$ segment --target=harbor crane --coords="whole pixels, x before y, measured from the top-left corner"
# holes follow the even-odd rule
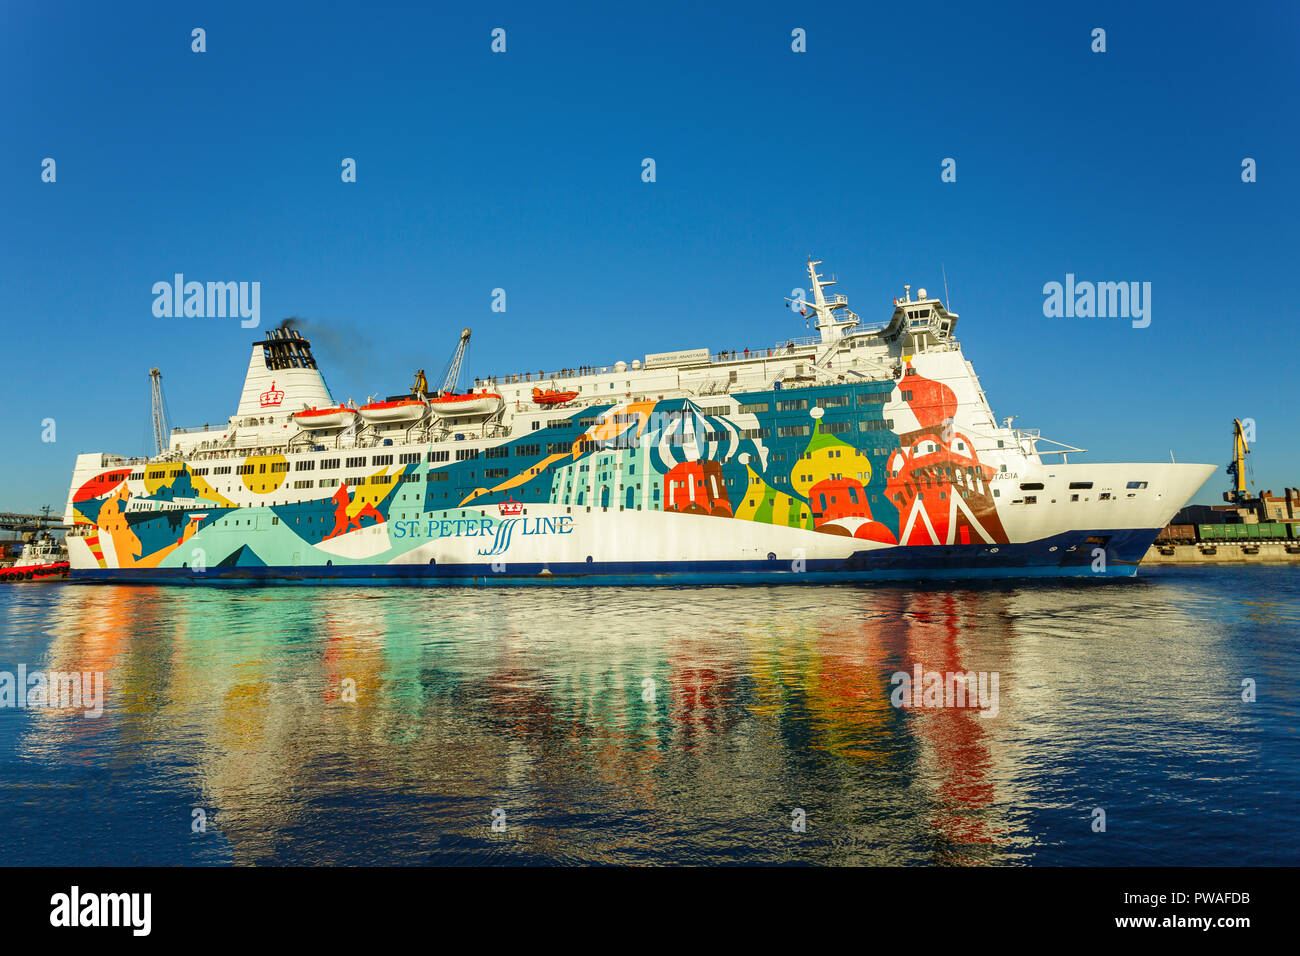
[[[1246,456],[1251,452],[1246,440],[1241,419],[1233,419],[1233,457],[1226,467],[1226,473],[1233,478],[1231,491],[1224,493],[1224,500],[1239,505],[1244,505],[1251,499],[1246,484]]]
[[[155,454],[160,456],[167,450],[169,434],[162,389],[160,368],[155,367],[150,370],[152,415],[152,424],[155,447]]]
[[[440,395],[450,395],[459,394],[458,385],[461,372],[468,350],[471,334],[471,329],[466,327],[461,330],[459,343],[446,369],[443,380]]]

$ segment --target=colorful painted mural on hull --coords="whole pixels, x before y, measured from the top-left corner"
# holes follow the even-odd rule
[[[73,494],[74,519],[99,569],[310,567],[398,564],[414,549],[440,538],[479,537],[486,546],[473,551],[485,561],[510,557],[510,545],[531,536],[572,534],[575,514],[600,520],[627,511],[709,518],[697,533],[725,540],[737,521],[857,539],[867,548],[1006,543],[991,489],[994,468],[979,461],[972,443],[953,425],[957,401],[950,387],[917,374],[909,362],[899,380],[732,395],[725,406],[709,407],[706,399],[627,402],[579,409],[544,429],[479,451],[462,461],[437,463],[431,445],[392,464],[393,454],[350,459],[367,465],[310,500],[283,501],[295,475],[283,453],[240,458],[237,473],[226,477],[267,504],[240,508],[218,489],[222,481],[187,462],[154,462],[145,468],[142,482],[130,482],[131,468],[112,468],[85,481]],[[333,546],[378,528],[386,532],[370,550]]]

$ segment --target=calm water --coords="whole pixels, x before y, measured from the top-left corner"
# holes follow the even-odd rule
[[[465,590],[303,588],[224,590],[46,585],[0,587],[0,670],[102,671],[104,715],[44,709],[0,708],[0,864],[444,863],[1267,864],[1300,863],[1297,810],[1300,570],[1268,568],[1148,570],[1137,581],[914,590],[899,587]],[[925,670],[998,672],[999,715],[989,720],[963,709],[904,710],[890,706],[890,675],[920,663]],[[1256,680],[1258,701],[1241,701],[1242,678]],[[1092,832],[1093,808],[1106,810],[1106,833]],[[794,810],[806,811],[807,832],[791,831]],[[206,832],[191,832],[195,807],[206,813]],[[491,829],[496,809],[505,812],[505,832]]]

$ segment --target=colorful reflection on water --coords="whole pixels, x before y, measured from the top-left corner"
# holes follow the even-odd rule
[[[1291,569],[1154,571],[1135,581],[959,589],[778,588],[458,590],[304,588],[239,590],[41,585],[0,590],[0,670],[103,671],[106,709],[98,720],[70,711],[0,708],[0,817],[6,830],[0,863],[670,863],[991,864],[1296,863],[1296,708],[1300,590]],[[967,708],[901,709],[891,705],[891,674],[921,670],[999,675],[998,716]],[[1241,679],[1255,679],[1260,699],[1242,702]],[[1106,810],[1107,832],[1093,832],[1094,809]],[[206,816],[206,831],[192,832],[196,807]],[[791,828],[798,811],[806,813],[806,832]]]

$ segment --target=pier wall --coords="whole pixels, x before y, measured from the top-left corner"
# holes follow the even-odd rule
[[[1151,546],[1141,564],[1150,566],[1169,565],[1213,565],[1236,564],[1289,563],[1300,565],[1300,549],[1295,553],[1288,552],[1288,546],[1295,549],[1297,544],[1280,542],[1244,545],[1215,543],[1214,554],[1204,553],[1206,546],[1193,544],[1179,545]],[[1247,547],[1257,549],[1258,553],[1250,554],[1245,551]],[[1161,553],[1161,548],[1175,552],[1171,555]]]

